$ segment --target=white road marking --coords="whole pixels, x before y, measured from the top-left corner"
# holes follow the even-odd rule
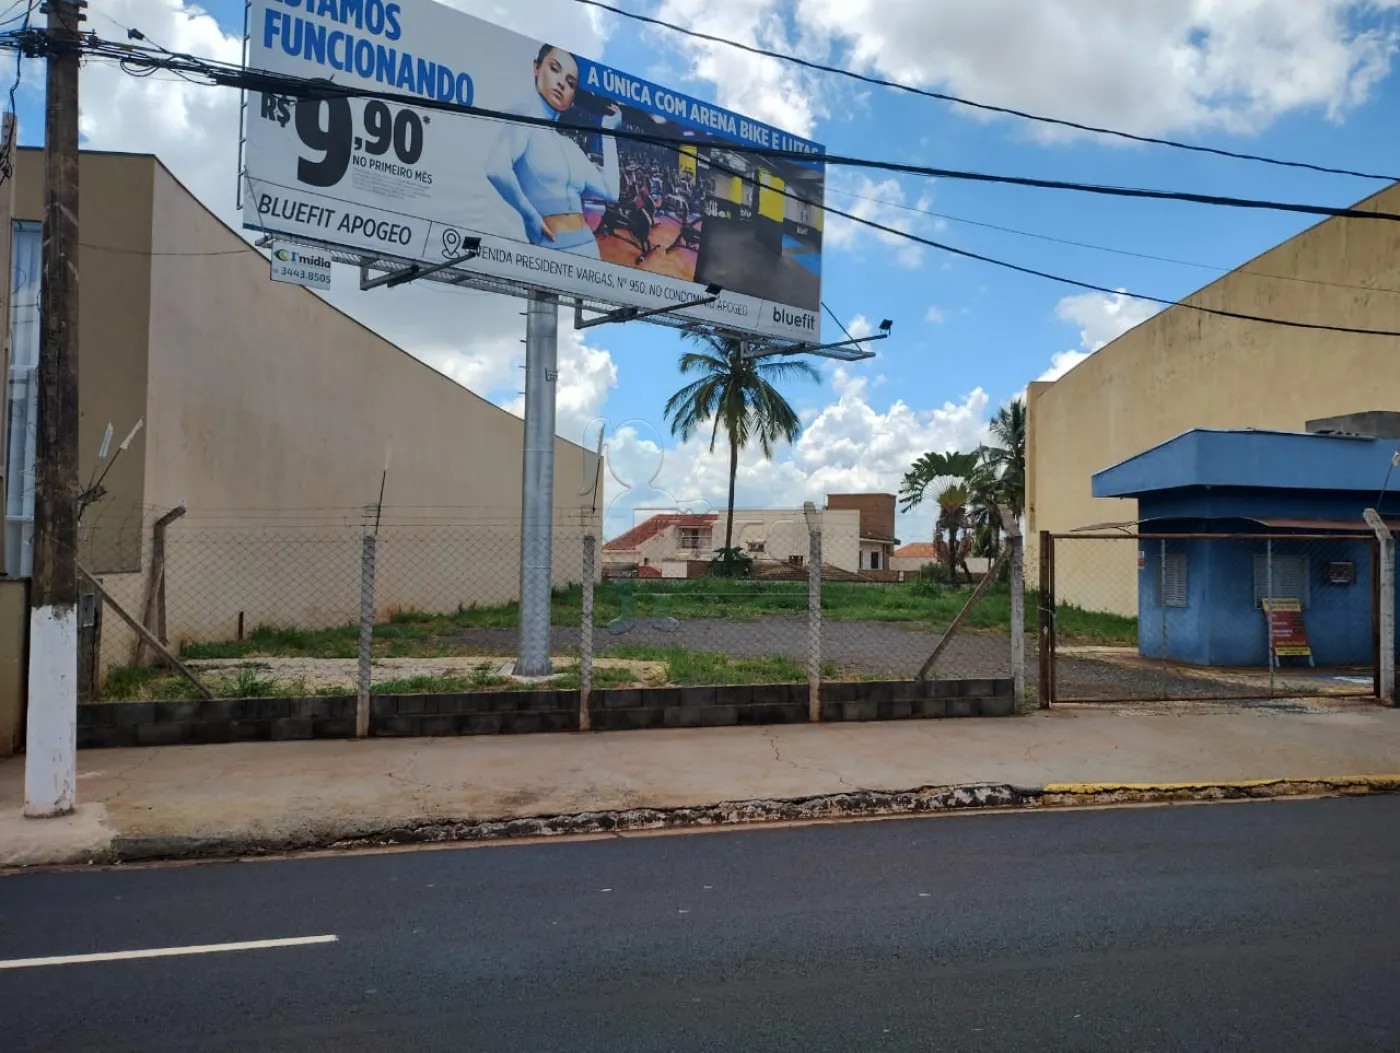
[[[266,949],[334,943],[339,939],[336,935],[314,936],[177,947],[156,948],[139,950],[6,960],[0,960],[0,970],[165,957]]]

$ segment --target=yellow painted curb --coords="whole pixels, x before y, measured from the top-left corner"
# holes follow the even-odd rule
[[[1400,774],[1326,776],[1224,781],[1207,781],[1172,783],[1048,783],[1043,789],[1043,804],[1069,804],[1088,799],[1099,801],[1109,798],[1120,800],[1149,800],[1155,798],[1191,799],[1198,798],[1291,796],[1332,791],[1358,794],[1400,792]]]

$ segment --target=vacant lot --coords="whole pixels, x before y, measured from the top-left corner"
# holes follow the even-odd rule
[[[654,681],[651,672],[636,672],[633,667],[647,662],[664,669],[663,682],[678,685],[801,681],[806,679],[809,653],[808,592],[804,583],[708,580],[604,585],[595,590],[594,652],[605,660],[595,681],[599,687]],[[970,596],[970,590],[912,583],[895,585],[830,584],[823,587],[821,649],[825,679],[901,679],[914,677]],[[447,614],[400,610],[373,631],[376,691],[463,690],[501,686],[500,665],[487,660],[512,656],[518,645],[518,606],[513,603],[494,607],[465,606]],[[343,672],[328,681],[323,668],[289,680],[281,659],[354,659],[358,648],[358,626],[346,625],[312,629],[264,624],[240,640],[188,642],[181,647],[181,657],[206,667],[203,674],[219,694],[254,695],[342,690]],[[1009,591],[992,589],[970,613],[961,632],[941,657],[934,674],[941,678],[1010,676]],[[1059,620],[1064,638],[1093,644],[1131,646],[1136,642],[1136,620],[1061,606]],[[121,669],[111,672],[103,695],[109,698],[183,697],[188,687],[163,670]],[[555,591],[552,607],[552,650],[557,656],[577,655],[582,631],[582,588]],[[440,660],[442,672],[419,666],[408,676],[395,672],[400,660]],[[557,686],[574,686],[578,674],[566,664]],[[1028,623],[1035,624],[1036,595],[1027,593]]]

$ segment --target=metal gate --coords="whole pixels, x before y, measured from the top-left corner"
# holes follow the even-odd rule
[[[1148,533],[1040,534],[1039,677],[1041,703],[1369,697],[1379,695],[1379,542],[1362,525],[1353,533],[1282,533],[1260,534]]]

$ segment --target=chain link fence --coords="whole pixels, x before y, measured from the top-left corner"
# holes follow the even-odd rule
[[[1049,649],[1035,664],[1054,702],[1091,701],[1208,700],[1372,695],[1377,693],[1379,670],[1378,543],[1360,531],[1344,534],[1164,534],[1128,536],[1059,535],[1041,538],[1042,588],[1049,592],[1039,605]]]
[[[111,608],[100,618],[98,696],[111,700],[189,697],[191,685],[168,668],[178,661],[214,696],[400,693],[538,687],[577,689],[906,680],[1003,678],[1012,676],[1010,579],[1004,566],[993,581],[970,583],[935,571],[899,577],[863,575],[824,558],[821,533],[805,533],[782,550],[749,552],[735,566],[711,559],[672,560],[661,567],[620,558],[584,524],[556,524],[553,537],[549,646],[554,675],[545,681],[514,676],[520,645],[520,536],[517,522],[381,522],[218,520],[193,515],[146,523],[136,572],[101,575],[108,603],[145,628],[137,633]],[[959,631],[939,649],[955,623]]]

